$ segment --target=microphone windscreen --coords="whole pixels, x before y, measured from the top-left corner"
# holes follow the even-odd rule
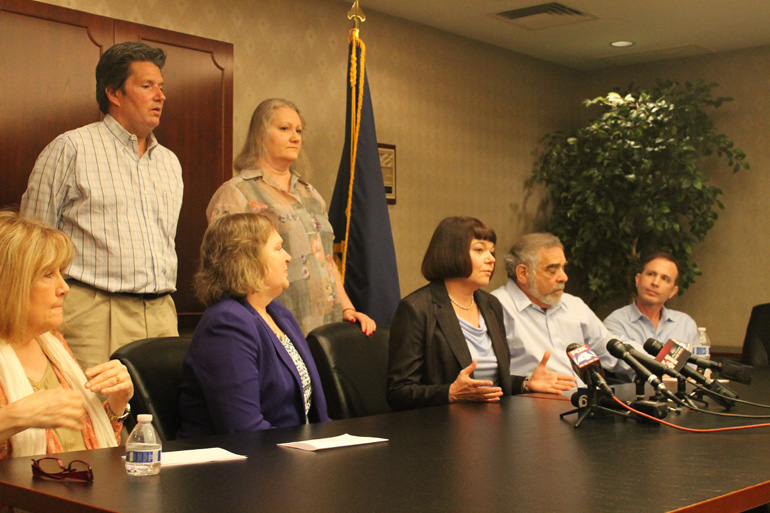
[[[719,375],[723,378],[738,382],[744,384],[751,385],[753,374],[753,367],[730,360],[723,360]]]
[[[655,339],[649,338],[643,345],[643,347],[647,353],[653,356],[657,356],[662,348],[663,348],[663,344]]]
[[[588,389],[583,387],[577,389],[577,391],[573,393],[571,397],[571,401],[572,405],[578,408],[585,408],[588,404]]]
[[[617,358],[623,359],[627,352],[624,344],[620,341],[616,339],[613,339],[608,342],[606,347],[608,351],[613,356]]]

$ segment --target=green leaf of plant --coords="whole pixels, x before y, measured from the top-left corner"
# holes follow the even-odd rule
[[[588,107],[598,106],[599,114],[579,129],[546,135],[543,139],[543,150],[527,184],[542,183],[548,192],[547,209],[552,212],[548,226],[564,243],[571,262],[570,274],[580,278],[589,292],[587,300],[592,306],[606,305],[610,302],[629,299],[634,292],[633,278],[641,255],[651,250],[669,250],[680,259],[680,292],[685,290],[701,272],[692,259],[693,248],[707,235],[724,206],[720,200],[721,190],[708,184],[709,177],[703,172],[703,156],[712,155],[726,162],[733,171],[751,169],[744,153],[728,136],[716,132],[708,112],[733,99],[713,96],[712,91],[718,85],[700,79],[681,83],[660,79],[652,89],[643,90],[633,85],[581,102]]]

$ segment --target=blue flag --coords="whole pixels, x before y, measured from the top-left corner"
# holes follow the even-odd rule
[[[365,50],[363,42],[352,34],[349,57],[347,101],[346,142],[343,150],[337,178],[329,210],[329,218],[335,233],[335,246],[340,254],[340,269],[345,290],[356,309],[367,314],[379,324],[389,325],[400,300],[400,291],[395,253],[381,168],[371,101],[365,69]]]

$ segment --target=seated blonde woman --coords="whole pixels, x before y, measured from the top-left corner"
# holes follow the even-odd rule
[[[288,267],[291,257],[283,248],[283,240],[267,217],[251,213],[239,213],[216,218],[205,232],[201,247],[201,261],[195,280],[198,297],[207,307],[195,331],[184,362],[179,407],[182,423],[177,437],[184,438],[254,431],[328,421],[326,402],[319,375],[308,345],[297,322],[289,310],[275,299],[289,287]]]
[[[133,384],[124,365],[115,360],[98,365],[83,372],[62,337],[55,331],[62,323],[62,302],[69,289],[61,274],[70,261],[73,251],[72,244],[63,233],[34,220],[23,218],[17,212],[0,212],[0,309],[0,458],[38,455],[115,446],[119,443],[123,419],[129,414],[128,402],[133,394]],[[104,394],[108,399],[102,404],[96,393]]]

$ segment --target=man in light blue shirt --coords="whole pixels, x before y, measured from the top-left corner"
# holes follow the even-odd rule
[[[565,269],[566,263],[563,246],[556,236],[546,233],[534,233],[523,236],[512,248],[505,258],[505,265],[509,278],[508,283],[492,292],[502,303],[506,333],[511,355],[511,371],[519,375],[529,375],[541,360],[545,351],[550,350],[552,355],[548,366],[555,372],[575,376],[566,352],[566,347],[572,343],[589,345],[599,357],[604,368],[619,373],[630,374],[631,370],[622,362],[610,355],[606,348],[607,342],[614,338],[590,308],[579,298],[564,292],[564,286],[568,279]]]
[[[636,276],[637,298],[635,302],[612,312],[603,323],[615,336],[643,344],[647,339],[652,338],[664,343],[670,339],[674,339],[685,344],[691,344],[697,340],[697,325],[688,314],[664,308],[664,304],[678,292],[677,284],[679,273],[678,263],[673,255],[658,251],[645,259],[641,271]]]
[[[178,220],[183,198],[183,180],[180,162],[173,152],[159,144],[152,131],[159,125],[165,99],[162,69],[166,59],[165,51],[138,41],[126,41],[107,48],[96,66],[96,99],[105,119],[60,135],[45,148],[36,161],[19,208],[23,215],[36,218],[62,231],[73,241],[74,256],[65,273],[70,290],[65,300],[63,333],[73,354],[84,369],[105,362],[117,348],[134,340],[178,335],[176,308],[171,295],[176,289],[178,263],[175,242]]]

